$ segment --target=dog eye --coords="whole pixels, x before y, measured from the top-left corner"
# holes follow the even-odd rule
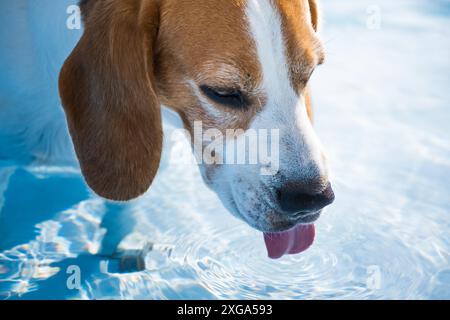
[[[247,101],[244,95],[240,90],[224,88],[214,88],[203,84],[200,88],[204,95],[208,97],[211,100],[217,103],[225,106],[234,108],[239,109],[247,107]]]

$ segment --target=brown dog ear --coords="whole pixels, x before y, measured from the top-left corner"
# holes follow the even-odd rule
[[[309,0],[309,4],[311,17],[313,27],[315,31],[318,31],[320,17],[319,19],[319,10],[317,0]]]
[[[83,12],[85,24],[85,31],[78,44],[66,61],[61,71],[59,81],[60,94],[80,167],[88,185],[99,195],[108,199],[123,201],[137,197],[145,192],[151,184],[159,166],[162,144],[162,129],[160,105],[158,101],[153,83],[153,52],[159,24],[157,1],[115,0],[97,0],[85,8],[89,12]]]

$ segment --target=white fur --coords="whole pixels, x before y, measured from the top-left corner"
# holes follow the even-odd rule
[[[318,175],[326,175],[326,168],[322,158],[322,147],[314,131],[306,109],[305,98],[298,95],[292,86],[289,75],[289,68],[284,37],[281,25],[280,16],[277,10],[273,6],[270,0],[249,0],[247,12],[250,27],[250,31],[257,46],[258,56],[263,76],[262,91],[266,93],[268,100],[263,112],[259,114],[252,124],[252,128],[279,128],[281,136],[280,155],[282,162],[281,169],[285,171],[285,175],[300,179],[313,179]],[[288,172],[290,167],[293,172]]]

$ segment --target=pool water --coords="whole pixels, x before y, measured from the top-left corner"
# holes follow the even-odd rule
[[[329,155],[336,200],[316,223],[316,240],[310,249],[298,255],[285,256],[278,260],[268,260],[262,234],[231,216],[202,181],[196,167],[181,160],[180,153],[189,152],[190,146],[182,138],[171,142],[165,152],[163,165],[148,193],[138,200],[125,204],[107,202],[93,195],[86,187],[77,169],[69,166],[23,165],[7,159],[0,161],[0,298],[19,299],[241,299],[450,299],[450,94],[449,87],[450,61],[450,1],[378,1],[322,0],[324,15],[322,38],[328,53],[326,64],[318,69],[312,79],[316,128]],[[126,249],[152,248],[145,256],[145,271],[119,272],[119,261],[107,253],[121,235],[126,235],[120,246]],[[379,13],[379,24],[367,22],[374,10]],[[73,270],[79,271],[79,285],[71,286]],[[166,133],[174,129],[166,123]]]

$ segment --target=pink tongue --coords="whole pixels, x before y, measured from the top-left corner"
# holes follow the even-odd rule
[[[315,234],[315,228],[313,224],[307,225],[299,225],[287,231],[276,233],[264,233],[264,239],[268,253],[268,256],[273,259],[277,259],[281,257],[285,254],[297,254],[304,251],[309,248],[312,244],[314,240]]]

